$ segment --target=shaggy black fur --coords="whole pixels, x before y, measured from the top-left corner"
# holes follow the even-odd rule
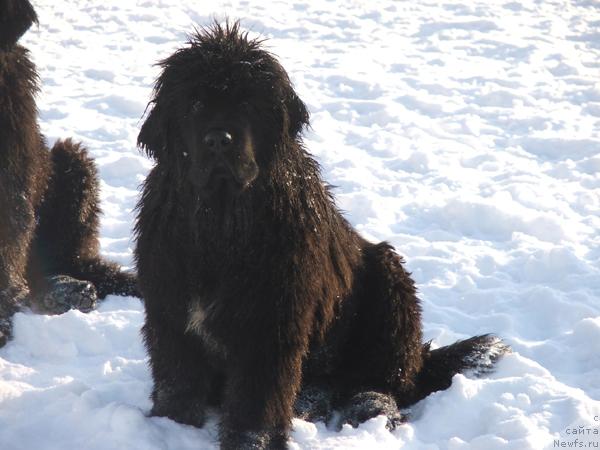
[[[402,419],[397,407],[410,405],[434,391],[448,387],[455,372],[480,365],[488,367],[507,349],[496,337],[480,336],[432,351],[422,343],[421,310],[412,279],[394,249],[387,243],[373,244],[360,237],[339,212],[314,160],[303,147],[300,132],[308,123],[308,111],[293,89],[285,70],[258,40],[249,40],[236,23],[198,31],[186,46],[162,62],[163,71],[156,84],[151,110],[138,136],[139,146],[158,162],[146,180],[138,209],[136,256],[141,290],[146,302],[146,322],[143,329],[154,381],[152,413],[199,426],[203,423],[207,405],[221,410],[221,447],[226,449],[255,448],[284,448],[293,414],[313,420],[328,420],[333,407],[342,410],[342,421],[356,424],[378,414],[388,414],[391,428]]]
[[[84,148],[70,140],[58,141],[50,152],[38,127],[35,97],[38,90],[38,78],[35,67],[26,49],[15,42],[38,19],[28,0],[0,0],[0,347],[10,336],[12,314],[25,304],[40,312],[59,313],[74,306],[87,311],[94,306],[97,297],[102,298],[108,294],[137,295],[135,278],[130,274],[121,272],[117,265],[102,260],[99,255],[98,234],[98,180],[95,167]]]

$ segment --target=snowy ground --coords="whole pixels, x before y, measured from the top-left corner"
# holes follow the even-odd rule
[[[201,2],[186,0],[37,1],[40,25],[26,35],[45,86],[39,102],[43,130],[51,140],[71,134],[87,144],[99,164],[103,192],[102,246],[104,254],[128,266],[132,264],[131,232],[137,189],[151,164],[134,148],[139,125],[157,69],[153,64],[179,47],[194,24],[206,24],[212,16],[241,18],[245,28],[270,38],[268,45],[279,56],[312,113],[312,128],[305,140],[324,167],[325,178],[335,186],[339,203],[358,230],[374,240],[389,240],[405,255],[423,298],[425,335],[439,346],[477,333],[496,332],[515,349],[489,378],[475,380],[458,374],[449,390],[433,394],[412,409],[413,420],[393,433],[386,432],[382,418],[336,433],[322,425],[296,421],[290,443],[295,449],[542,449],[575,444],[600,448],[600,49],[600,4],[592,0],[550,1],[396,1],[322,0]],[[216,418],[201,430],[148,416],[151,382],[139,333],[144,311],[138,299],[111,298],[89,315],[73,311],[54,317],[17,314],[15,339],[0,352],[0,448],[4,450],[83,449],[216,449]]]

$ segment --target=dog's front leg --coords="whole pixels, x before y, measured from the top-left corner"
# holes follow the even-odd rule
[[[293,407],[301,379],[302,358],[306,350],[305,343],[307,339],[299,329],[289,324],[275,323],[267,324],[255,324],[255,328],[245,341],[241,342],[232,354],[223,404],[223,414],[221,426],[221,448],[226,450],[253,449],[285,449],[287,437],[293,415]]]
[[[0,176],[0,225],[0,347],[4,346],[12,334],[12,315],[29,302],[30,298],[26,278],[26,272],[29,248],[35,225],[35,221],[33,209],[30,203],[23,193],[25,188],[12,182],[11,175],[1,171]],[[0,147],[0,153],[5,149]]]
[[[199,427],[203,426],[205,419],[205,411],[214,376],[213,370],[203,346],[196,337],[184,332],[184,326],[161,307],[160,301],[171,300],[170,304],[174,304],[179,298],[162,296],[149,295],[146,298],[146,322],[142,329],[142,333],[150,358],[150,363],[154,385],[152,395],[153,407],[150,415],[168,417],[178,422]]]

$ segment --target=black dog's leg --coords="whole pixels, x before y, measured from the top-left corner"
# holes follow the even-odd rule
[[[11,184],[10,176],[5,176],[0,173],[0,222],[0,348],[12,336],[12,315],[29,300],[29,290],[27,286],[25,273],[27,264],[27,256],[31,241],[35,222],[33,210],[30,202],[21,193],[20,187]]]
[[[339,384],[346,397],[362,392],[372,391],[393,394],[396,399],[414,396],[416,377],[422,366],[423,352],[422,347],[421,310],[414,283],[409,274],[403,267],[403,260],[389,244],[383,243],[377,245],[367,244],[364,250],[365,258],[365,275],[364,288],[360,294],[360,306],[346,349]]]
[[[65,274],[75,278],[91,282],[97,290],[98,299],[110,294],[139,296],[136,280],[133,274],[120,271],[118,265],[106,261],[100,257],[98,235],[100,209],[99,204],[99,187],[98,178],[94,162],[89,158],[85,149],[79,144],[67,140],[57,142],[51,151],[52,165],[52,175],[44,202],[41,209],[36,244],[36,248],[41,272],[45,275]]]
[[[35,208],[44,189],[47,173],[46,153],[39,153],[40,137],[36,122],[37,117],[34,96],[37,90],[37,76],[35,68],[24,48],[14,46],[19,38],[37,18],[29,0],[0,0],[0,346],[4,345],[12,333],[12,315],[29,300],[29,289],[26,278],[28,256],[35,227]]]
[[[172,320],[173,315],[157,308],[150,298],[146,313],[146,321],[142,331],[147,349],[149,354],[154,384],[152,393],[153,407],[150,415],[168,417],[178,422],[201,427],[205,420],[205,412],[214,384],[215,374],[204,354],[203,347],[197,336],[184,334],[185,324],[176,325]],[[171,297],[173,303],[177,302],[172,296],[158,299],[166,304]]]
[[[481,372],[490,371],[495,361],[510,350],[501,340],[492,335],[478,336],[431,351],[428,344],[422,345],[420,306],[410,274],[404,269],[402,260],[388,244],[382,243],[365,249],[367,272],[366,288],[362,302],[369,308],[368,313],[360,314],[361,320],[356,329],[360,330],[349,347],[361,356],[356,359],[361,362],[360,366],[349,365],[348,379],[341,383],[347,387],[346,392],[371,391],[391,394],[400,408],[413,404],[435,391],[449,388],[454,374],[471,368]],[[370,416],[369,410],[378,410],[367,405],[363,416]]]
[[[284,317],[293,317],[289,312],[283,311],[283,301],[277,306],[271,305],[270,310],[275,311],[280,308],[280,314],[269,314],[258,314],[263,320],[258,328],[240,334],[249,338],[227,347],[232,350],[228,358],[236,362],[228,367],[228,377],[224,395],[221,429],[221,446],[222,450],[245,449],[268,449],[273,450],[286,448],[287,437],[291,424],[295,399],[300,386],[302,361],[306,348],[307,336],[303,336],[303,332],[290,324],[278,324],[272,321],[280,320]],[[297,321],[302,322],[302,317],[294,317]],[[290,301],[287,306],[294,302]]]
[[[33,208],[30,202],[24,196],[22,186],[15,186],[11,184],[10,175],[4,176],[0,171],[0,221],[0,291],[7,289],[27,290],[26,273],[29,249],[33,235],[35,223]]]
[[[272,354],[265,356],[259,361],[247,359],[258,356],[255,351],[254,354],[236,355],[235,373],[230,371],[224,395],[223,413],[220,432],[221,450],[256,449],[278,450],[286,448],[287,436],[291,421],[293,400],[299,380],[300,361],[293,361],[294,356],[286,354],[287,361]],[[297,370],[298,375],[292,374]]]

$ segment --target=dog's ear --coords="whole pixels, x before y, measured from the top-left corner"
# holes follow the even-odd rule
[[[285,99],[285,106],[287,111],[288,121],[288,132],[291,137],[296,137],[303,128],[309,125],[309,113],[306,106],[291,87],[290,88]]]
[[[39,23],[34,9],[29,0],[0,0],[0,47],[5,48],[9,48],[15,44],[18,40],[30,27],[34,23]]]
[[[166,125],[163,120],[159,105],[155,105],[146,119],[140,130],[137,140],[138,147],[142,149],[148,156],[154,159],[158,159],[165,151],[166,145],[166,140],[165,129]]]

